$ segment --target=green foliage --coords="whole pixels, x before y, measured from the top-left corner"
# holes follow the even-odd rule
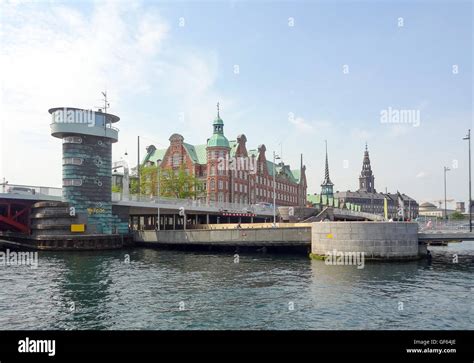
[[[160,196],[178,198],[196,198],[204,195],[203,182],[190,173],[182,166],[178,169],[167,168],[159,171],[157,166],[142,166],[140,169],[140,186],[141,194],[157,196],[158,194],[158,175],[159,173],[160,185]],[[132,181],[131,182],[131,190],[133,194],[138,187],[138,180]]]
[[[130,182],[129,189],[131,194],[138,194],[138,178],[136,177],[130,177],[130,179],[129,184]]]
[[[464,219],[464,215],[461,213],[457,211],[454,212],[448,217],[452,220],[462,220]]]
[[[113,185],[112,188],[112,192],[119,193],[123,190],[122,189],[119,185]]]

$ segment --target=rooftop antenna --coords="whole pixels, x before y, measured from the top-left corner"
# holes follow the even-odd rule
[[[110,107],[110,104],[107,99],[107,91],[102,91],[104,92],[101,92],[104,97],[103,101],[104,103],[104,113],[107,113],[107,108]]]
[[[103,113],[107,114],[107,110],[110,106],[110,104],[107,97],[107,92],[106,90],[101,92],[104,98],[100,100],[103,102],[103,107],[97,107],[99,112],[102,112],[103,109]],[[104,119],[104,132],[106,129],[107,121],[108,120]]]
[[[102,102],[103,102],[103,106],[96,106],[96,107],[101,113],[103,109],[103,113],[107,113],[107,109],[110,108],[110,103],[107,97],[107,91],[102,91],[101,94],[103,95],[103,99],[99,100]]]

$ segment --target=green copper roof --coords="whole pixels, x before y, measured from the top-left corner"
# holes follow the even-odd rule
[[[208,147],[225,147],[229,148],[230,147],[229,142],[226,137],[223,134],[215,133],[208,139],[207,146]]]
[[[291,172],[293,175],[296,181],[299,183],[301,178],[301,170],[297,169],[299,170],[294,169],[296,170],[291,170]]]
[[[214,119],[213,125],[222,125],[224,124],[222,119],[218,116],[218,117],[215,118],[217,119]]]
[[[204,145],[192,145],[187,143],[183,143],[183,144],[194,163],[202,164],[206,164],[207,162],[207,156],[206,149],[207,145],[203,144]]]
[[[308,202],[316,204],[319,204],[320,200],[320,199],[319,195],[309,194],[308,193],[306,198]]]
[[[237,141],[235,140],[231,140],[230,142],[229,140],[229,145],[231,149],[230,152],[230,157],[234,157],[235,156],[238,145]]]
[[[272,161],[267,160],[267,168],[269,175],[273,177],[274,171],[275,169],[277,173],[277,176],[280,172],[281,173],[285,174],[290,181],[297,184],[298,180],[293,174],[292,169],[291,171],[288,165],[283,166],[283,167],[279,165],[275,165]]]
[[[158,160],[163,160],[164,157],[167,150],[168,149],[155,149],[153,152],[146,155],[142,162],[143,164],[147,162],[148,161],[156,162]]]
[[[183,145],[193,162],[199,164],[203,165],[207,164],[207,147],[226,147],[230,148],[230,156],[234,158],[238,145],[237,141],[235,140],[228,141],[224,135],[217,133],[212,135],[207,144],[194,145],[183,142]],[[152,152],[146,154],[141,163],[144,164],[148,161],[156,162],[158,159],[163,160],[168,149],[156,149]],[[295,183],[299,183],[300,179],[300,170],[290,170],[289,166],[285,165],[283,168],[283,173],[286,174],[289,180]],[[279,174],[282,169],[281,165],[274,165],[272,161],[267,160],[267,169],[270,176],[272,177],[275,169]],[[257,149],[252,149],[248,151],[248,157],[258,157],[259,153]]]

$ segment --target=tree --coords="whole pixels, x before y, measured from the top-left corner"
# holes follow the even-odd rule
[[[456,211],[454,212],[450,215],[450,219],[453,220],[462,220],[464,219],[464,215],[460,212]]]
[[[112,192],[117,193],[121,193],[122,191],[122,187],[118,185],[113,185],[111,189],[112,189]]]
[[[166,197],[183,198],[193,198],[195,199],[203,194],[203,182],[197,178],[191,173],[185,169],[183,165],[178,169],[168,168],[160,170],[160,196]],[[154,165],[142,166],[140,169],[140,186],[141,194],[157,196],[158,194],[158,167]],[[131,182],[131,186],[132,194],[138,187],[138,180],[132,181]]]

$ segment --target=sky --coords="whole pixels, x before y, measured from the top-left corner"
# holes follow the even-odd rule
[[[67,1],[0,1],[0,177],[14,184],[61,186],[61,140],[51,137],[49,108],[68,106],[91,109],[101,105],[101,91],[107,90],[111,104],[109,112],[119,116],[119,142],[113,145],[114,160],[119,160],[127,152],[131,164],[137,161],[137,136],[141,137],[141,155],[149,143],[164,149],[172,133],[179,133],[190,144],[204,144],[210,135],[218,101],[226,135],[232,141],[240,134],[246,134],[248,150],[265,143],[269,159],[274,149],[291,168],[298,168],[301,152],[307,169],[308,193],[319,193],[324,175],[324,139],[328,142],[330,175],[337,191],[356,190],[366,141],[369,149],[377,191],[404,192],[420,202],[444,199],[443,166],[451,167],[447,177],[448,200],[468,201],[468,143],[462,140],[469,128],[474,129],[473,106],[473,4],[468,1],[290,1]],[[409,115],[402,123],[399,114]]]

